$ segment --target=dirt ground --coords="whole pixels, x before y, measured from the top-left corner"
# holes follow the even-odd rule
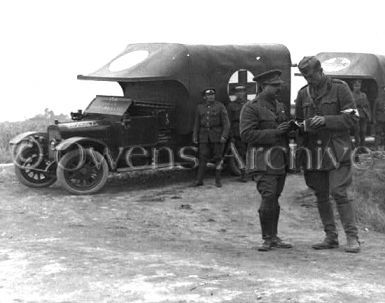
[[[385,302],[385,236],[361,227],[362,252],[358,254],[346,254],[343,249],[345,241],[342,231],[340,237],[341,247],[335,250],[317,251],[311,249],[311,244],[323,237],[312,195],[298,193],[306,189],[301,175],[289,175],[281,202],[280,236],[294,244],[294,249],[278,249],[265,253],[255,250],[261,241],[257,211],[259,200],[253,182],[238,183],[231,177],[225,178],[223,189],[216,188],[211,177],[206,180],[204,187],[194,188],[186,187],[191,180],[180,178],[165,183],[163,176],[133,185],[127,180],[112,179],[102,193],[92,196],[73,196],[55,186],[38,190],[27,188],[16,181],[12,168],[0,168],[0,302],[238,302]]]

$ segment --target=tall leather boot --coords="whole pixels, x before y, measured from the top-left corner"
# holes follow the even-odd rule
[[[192,186],[202,186],[203,184],[203,180],[205,172],[206,167],[206,163],[200,163],[198,167],[198,170],[196,180],[193,182]]]
[[[268,251],[272,249],[272,238],[274,222],[274,213],[271,211],[263,211],[259,210],[259,216],[261,227],[263,243],[262,244],[258,249],[260,251]]]
[[[317,203],[317,205],[320,216],[324,229],[326,236],[322,242],[312,245],[312,249],[327,249],[338,248],[339,245],[338,240],[338,235],[335,223],[333,211],[330,201],[325,202]]]
[[[221,186],[222,188],[221,177],[221,171],[220,169],[216,169],[215,172],[215,185],[220,188]]]
[[[358,253],[360,250],[360,244],[358,238],[358,230],[356,226],[355,215],[352,204],[348,201],[344,202],[346,203],[341,204],[337,203],[337,207],[340,217],[346,236],[347,240],[347,244],[345,248],[346,252],[354,253]]]
[[[277,236],[278,232],[278,225],[280,213],[280,206],[278,206],[275,211],[274,216],[273,224],[272,229],[272,247],[281,248],[292,248],[292,244],[285,242],[280,238]]]

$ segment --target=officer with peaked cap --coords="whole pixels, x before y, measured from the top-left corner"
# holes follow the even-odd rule
[[[199,186],[203,185],[203,180],[206,166],[211,154],[215,164],[215,183],[217,187],[221,187],[221,174],[223,158],[224,145],[227,140],[229,132],[230,124],[225,106],[220,102],[216,101],[215,96],[215,89],[210,88],[203,90],[202,95],[205,102],[198,105],[195,117],[193,132],[193,142],[199,145],[199,166],[196,180],[193,184],[193,186]]]
[[[277,230],[280,212],[279,198],[284,186],[286,177],[288,142],[288,137],[289,125],[284,106],[277,99],[281,89],[281,86],[284,82],[280,79],[281,70],[270,70],[256,76],[254,79],[257,83],[259,92],[257,97],[252,101],[245,104],[241,112],[240,125],[240,132],[242,140],[248,143],[247,157],[246,164],[248,172],[253,175],[256,182],[257,189],[261,196],[261,203],[258,211],[261,225],[263,243],[258,251],[268,251],[274,248],[292,248],[291,244],[285,242],[278,237]]]
[[[308,84],[299,91],[296,101],[295,111],[296,119],[304,122],[304,128],[302,134],[305,148],[310,152],[310,156],[304,164],[305,168],[304,176],[307,185],[314,191],[317,201],[317,206],[326,236],[322,242],[313,245],[313,249],[331,249],[339,246],[337,231],[332,206],[329,199],[330,192],[337,204],[337,208],[347,239],[346,252],[358,252],[360,248],[353,206],[347,195],[347,187],[352,183],[351,154],[351,145],[350,130],[354,125],[358,118],[357,112],[351,91],[346,83],[340,80],[332,79],[324,74],[319,60],[313,55],[302,59],[299,63],[298,67]],[[323,156],[319,157],[319,150]]]
[[[247,101],[247,96],[246,87],[242,85],[234,87],[235,100],[229,103],[227,107],[230,123],[230,139],[232,143],[234,143],[237,150],[243,162],[246,156],[247,147],[245,143],[241,139],[239,129],[240,114],[243,106]],[[241,168],[241,175],[239,179],[240,182],[247,182],[245,168]]]

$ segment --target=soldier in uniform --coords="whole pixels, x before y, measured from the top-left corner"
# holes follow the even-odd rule
[[[283,82],[280,78],[281,70],[271,70],[258,75],[254,79],[258,85],[259,94],[254,100],[246,103],[241,111],[240,124],[240,132],[242,140],[248,144],[246,164],[248,173],[252,174],[255,181],[257,189],[261,196],[261,203],[258,211],[260,220],[263,241],[262,246],[257,250],[262,251],[268,251],[275,247],[278,248],[291,248],[292,244],[286,243],[277,236],[277,230],[280,211],[279,198],[284,187],[287,167],[288,138],[287,134],[289,127],[284,107],[276,98],[281,90],[281,86]]]
[[[338,236],[332,206],[329,199],[330,192],[337,204],[337,208],[347,239],[347,244],[344,251],[354,253],[359,252],[360,248],[353,206],[347,195],[347,187],[352,183],[351,152],[352,144],[350,136],[350,130],[358,120],[358,116],[352,94],[347,84],[340,80],[332,79],[324,74],[319,60],[313,56],[301,59],[298,67],[308,84],[298,92],[295,110],[296,120],[304,121],[303,138],[303,145],[310,152],[311,158],[305,169],[304,175],[306,183],[314,192],[317,200],[317,206],[326,236],[322,242],[313,245],[313,249],[330,249],[339,247]]]
[[[236,148],[243,160],[245,159],[247,147],[245,143],[241,140],[239,128],[239,123],[241,110],[243,106],[247,101],[246,87],[241,85],[235,87],[235,95],[236,99],[228,105],[227,109],[231,126],[230,129],[230,140],[234,143]],[[241,175],[239,181],[242,182],[247,182],[245,171],[245,168],[241,168]]]
[[[371,115],[369,102],[366,94],[361,91],[362,80],[355,80],[353,83],[353,96],[359,115],[359,121],[355,125],[355,141],[356,147],[365,145],[365,139],[367,128],[368,122],[371,123]]]
[[[199,164],[197,178],[193,185],[195,186],[199,186],[203,185],[203,179],[207,163],[211,155],[215,165],[215,183],[217,187],[221,187],[221,171],[222,167],[224,146],[227,140],[229,132],[230,124],[227,112],[225,107],[222,103],[215,100],[215,89],[211,88],[205,90],[201,93],[205,102],[198,105],[195,118],[193,133],[193,141],[195,144],[199,144]]]
[[[375,104],[374,107],[374,117],[373,121],[375,125],[375,145],[376,149],[381,148],[382,151],[384,149],[385,141],[385,98],[379,94],[379,98],[377,99]]]

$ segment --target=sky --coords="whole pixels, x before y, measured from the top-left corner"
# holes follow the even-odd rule
[[[331,0],[316,1],[284,0],[265,1],[255,0],[220,1],[198,0],[193,1],[151,0],[132,1],[114,0],[105,1],[93,0],[68,0],[64,1],[42,0],[13,0],[0,3],[0,28],[1,38],[0,57],[1,71],[0,75],[1,101],[0,122],[23,120],[43,112],[46,107],[58,114],[84,109],[96,94],[121,95],[121,90],[117,83],[77,80],[77,74],[86,75],[98,69],[123,50],[127,44],[143,42],[170,42],[190,44],[232,44],[277,43],[286,45],[290,51],[293,64],[306,55],[314,55],[323,51],[340,51],[385,54],[385,36],[384,5],[378,0],[357,1]],[[294,77],[292,86],[293,96],[304,83],[302,78]]]

